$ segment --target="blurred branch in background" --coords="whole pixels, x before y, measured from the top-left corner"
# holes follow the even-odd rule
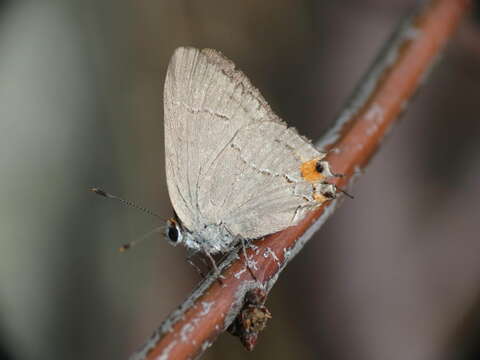
[[[467,10],[470,1],[464,0],[438,0],[428,2],[403,22],[386,45],[325,138],[318,145],[331,150],[327,158],[336,172],[342,173],[346,176],[333,182],[340,187],[349,186],[362,171],[399,115],[404,111],[410,98],[422,83],[439,53]],[[255,242],[253,247],[247,250],[248,260],[257,264],[254,270],[255,280],[245,268],[245,262],[242,253],[230,255],[220,266],[224,278],[221,285],[212,275],[206,278],[184,303],[170,315],[144,346],[132,359],[187,359],[202,353],[220,333],[228,327],[242,307],[244,295],[249,291],[258,288],[269,291],[277,280],[279,274],[332,213],[339,202],[335,200],[313,212],[298,225]]]

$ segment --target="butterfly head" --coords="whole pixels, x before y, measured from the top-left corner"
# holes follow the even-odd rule
[[[198,236],[196,236],[182,225],[180,220],[176,217],[167,220],[166,228],[165,232],[165,236],[170,243],[174,246],[181,244],[187,248],[191,250],[197,251],[201,250],[201,248]]]

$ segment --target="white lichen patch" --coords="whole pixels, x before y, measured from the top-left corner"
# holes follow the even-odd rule
[[[267,249],[272,257],[277,263],[279,260],[275,253],[272,249],[268,247]]]
[[[194,330],[194,325],[190,323],[188,323],[184,325],[180,331],[180,337],[181,341],[186,342],[188,341],[189,334]]]
[[[208,314],[210,311],[214,303],[215,302],[211,302],[203,301],[201,303],[202,307],[202,311],[199,314],[199,316],[203,316]]]
[[[376,132],[379,128],[379,126],[384,120],[384,110],[382,106],[377,103],[374,103],[369,109],[365,115],[365,120],[366,120],[371,124],[367,130],[366,131],[367,135],[371,135]]]
[[[257,263],[256,261],[252,259],[248,259],[247,261],[248,265],[251,269],[256,270],[254,271],[258,270]]]
[[[234,274],[234,276],[236,279],[240,279],[240,276],[248,270],[245,268],[242,269]]]
[[[157,358],[157,360],[168,360],[169,358],[169,354],[170,352],[177,343],[176,341],[172,341],[162,352]]]

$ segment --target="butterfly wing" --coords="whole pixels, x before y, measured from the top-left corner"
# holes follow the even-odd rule
[[[320,205],[325,199],[322,195],[322,186],[320,182],[306,180],[302,171],[302,164],[319,161],[324,155],[314,148],[310,142],[298,135],[296,131],[282,123],[263,121],[247,125],[238,132],[227,149],[223,152],[207,177],[224,176],[222,180],[201,183],[201,188],[207,191],[200,193],[200,199],[208,213],[214,214],[213,218],[223,222],[231,232],[246,238],[256,238],[279,231],[296,223],[304,217],[307,212]]]
[[[189,230],[196,231],[205,224],[224,224],[232,233],[249,239],[275,232],[294,224],[304,216],[306,212],[319,205],[320,182],[306,179],[302,170],[302,164],[323,158],[324,154],[315,149],[311,143],[285,124],[275,115],[259,92],[241,71],[235,70],[234,64],[219,53],[210,49],[179,48],[174,53],[167,72],[164,95],[165,109],[165,133],[167,182],[171,201],[178,216]]]

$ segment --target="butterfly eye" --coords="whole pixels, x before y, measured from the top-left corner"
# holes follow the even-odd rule
[[[168,239],[171,243],[175,245],[182,241],[182,236],[181,231],[177,222],[172,219],[171,219],[167,221],[167,225],[166,234]]]
[[[176,227],[170,227],[168,230],[168,236],[169,240],[173,242],[177,242],[178,238],[178,229],[177,231]]]

